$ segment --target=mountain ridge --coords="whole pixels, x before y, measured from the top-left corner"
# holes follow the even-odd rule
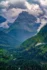
[[[40,31],[38,34],[33,37],[32,37],[28,39],[24,42],[22,43],[20,47],[21,47],[20,50],[25,57],[26,58],[27,56],[27,59],[32,59],[38,61],[42,62],[40,61],[46,62],[47,60],[47,54],[46,56],[47,50],[47,25],[45,25]]]
[[[18,18],[14,22],[10,27],[9,29],[7,29],[6,30],[4,29],[4,32],[8,33],[12,35],[13,32],[13,36],[15,36],[17,40],[21,41],[22,42],[34,35],[34,34],[37,33],[37,30],[41,23],[39,23],[38,24],[36,22],[37,20],[36,17],[27,13],[27,12],[23,12],[19,14]],[[20,38],[22,38],[20,39]],[[21,40],[22,39],[22,40]]]

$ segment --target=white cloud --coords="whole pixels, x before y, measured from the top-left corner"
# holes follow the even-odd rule
[[[40,16],[38,15],[43,14],[43,12],[39,6],[38,4],[31,4],[30,8],[31,6],[31,9],[27,11],[29,12],[29,13],[35,16]]]
[[[27,0],[6,0],[10,2],[9,3],[13,4],[16,3],[14,4],[21,2],[25,2]]]
[[[4,21],[1,25],[0,23],[0,27],[7,28],[9,28],[8,23],[6,20],[5,23]]]
[[[1,1],[0,3],[0,7],[1,6],[5,8],[9,7],[9,2],[7,1]]]
[[[40,4],[43,6],[47,6],[47,0],[39,0]]]
[[[39,19],[41,23],[41,24],[37,31],[39,32],[41,28],[47,24],[47,0],[33,0],[37,2],[38,2],[43,12],[43,14]]]
[[[47,17],[47,9],[46,8],[47,7],[47,0],[33,0],[33,1],[36,1],[40,3],[40,5],[36,3],[36,4],[31,4],[27,0],[6,0],[6,1],[5,0],[0,2],[0,5],[2,7],[2,16],[4,16],[7,19],[7,22],[13,23],[17,18],[19,14],[22,13],[24,11],[28,12],[28,13],[33,15],[37,17],[37,23],[41,22],[41,24],[38,30],[38,32],[47,23],[47,19],[44,18]],[[44,15],[43,15],[38,18],[38,16],[44,13]],[[41,17],[44,17],[43,19]],[[43,7],[43,10],[42,10]],[[44,17],[44,16],[46,16]],[[40,5],[41,5],[41,6]],[[41,20],[41,21],[40,21]],[[3,27],[3,26],[2,27]]]
[[[36,23],[40,23],[40,18],[37,18],[37,19]]]
[[[47,20],[43,18],[41,20],[41,24],[37,31],[39,32],[41,28],[45,26],[47,24]]]
[[[22,13],[22,11],[26,11],[27,10],[16,8],[12,8],[8,10],[2,9],[3,14],[1,15],[4,16],[7,20],[8,22],[13,23],[17,18],[20,13]]]
[[[5,0],[0,2],[0,6],[4,7],[5,8],[14,8],[12,7],[19,8],[26,8],[25,4],[26,0]]]
[[[47,0],[32,0],[41,4],[41,6],[45,7],[43,6],[47,6]]]
[[[7,19],[10,22],[11,21],[11,23],[13,23],[15,19],[14,19],[14,17],[17,18],[19,14],[24,11],[27,11],[30,14],[34,15],[34,16],[38,16],[43,13],[40,7],[39,7],[39,5],[36,4],[31,4],[27,2],[26,0],[7,0],[7,1],[3,1],[7,3],[8,6],[9,7],[11,6],[11,8],[9,8],[8,11],[6,7],[2,9],[2,12],[3,12],[3,16],[8,19]],[[18,4],[20,6],[20,4],[23,4],[21,5],[22,9],[21,8],[18,8]],[[13,5],[15,5],[15,7]],[[16,9],[15,7],[17,7]],[[25,7],[24,9],[23,7]],[[10,4],[13,4],[13,5]],[[11,21],[12,20],[12,21]]]

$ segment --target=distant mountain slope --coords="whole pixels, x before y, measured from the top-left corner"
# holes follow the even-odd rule
[[[40,23],[37,24],[36,21],[37,20],[35,16],[31,15],[26,12],[21,12],[23,13],[20,13],[18,17],[15,21],[10,27],[9,29],[5,30],[5,32],[13,36],[18,40],[22,42],[34,35],[36,32],[37,34],[37,30],[40,25]]]
[[[29,44],[32,44],[33,43],[36,42],[36,45],[37,43],[46,43],[47,42],[47,25],[43,27],[38,34],[24,42],[23,44],[27,45],[25,43],[26,42],[27,44],[29,43]],[[29,42],[27,43],[27,42]]]
[[[9,23],[7,24],[11,27],[7,28],[9,29],[5,29],[1,27],[0,30],[0,31],[4,32],[6,34],[1,34],[1,32],[0,33],[3,37],[4,38],[0,40],[0,44],[3,43],[1,42],[5,40],[5,45],[6,43],[6,42],[10,44],[10,46],[14,47],[18,46],[24,41],[37,33],[37,30],[41,23],[38,23],[37,25],[36,20],[37,20],[35,16],[31,15],[27,12],[23,12],[21,13],[20,13],[18,17],[12,25]],[[3,21],[1,22],[5,22],[6,19],[1,16],[0,17],[1,17],[0,22]],[[1,35],[0,37],[2,38]],[[10,25],[11,25],[12,26],[10,26]]]
[[[40,31],[37,35],[27,40],[23,43],[22,44],[20,47],[21,47],[20,51],[21,51],[23,55],[24,53],[25,59],[27,56],[27,60],[28,58],[31,59],[32,57],[33,60],[46,61],[47,61],[47,25],[45,25]]]
[[[0,48],[6,47],[13,48],[11,47],[16,47],[18,45],[19,41],[18,41],[13,37],[9,35],[2,31],[0,31]]]

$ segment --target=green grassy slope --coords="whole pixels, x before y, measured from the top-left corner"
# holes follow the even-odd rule
[[[25,59],[26,57],[28,58],[29,57],[29,60],[31,57],[32,59],[36,59],[40,61],[42,60],[42,61],[47,61],[47,25],[43,27],[38,34],[31,38],[27,40],[24,43],[22,43],[22,45],[20,46],[21,48],[20,50],[21,50],[22,54],[24,54],[25,53],[26,54],[25,56]],[[27,54],[26,53],[27,53]]]
[[[14,49],[6,50],[2,48],[0,50],[0,70],[47,70],[47,25],[43,27],[37,35],[29,39],[23,43],[21,45],[18,49],[12,48]]]

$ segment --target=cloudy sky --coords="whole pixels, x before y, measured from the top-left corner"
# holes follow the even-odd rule
[[[35,15],[33,16],[37,17],[37,23],[41,22],[41,24],[38,30],[39,31],[47,22],[47,0],[0,0],[0,15],[6,18],[7,20],[1,24],[0,23],[0,27],[9,28],[10,27],[6,24],[9,23],[13,24],[13,22],[17,19],[18,15],[24,11],[28,12],[30,14]],[[4,27],[4,26],[5,26],[6,27]]]

